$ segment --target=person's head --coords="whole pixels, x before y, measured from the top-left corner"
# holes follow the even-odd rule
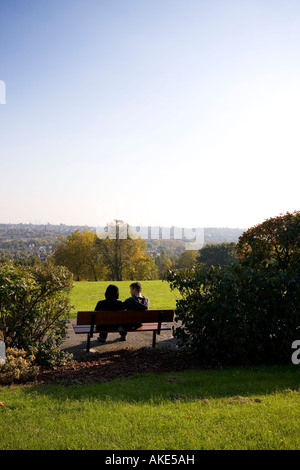
[[[108,300],[117,300],[119,297],[119,289],[116,285],[110,284],[107,288],[105,294],[105,298]]]
[[[130,291],[132,296],[139,296],[142,290],[142,286],[140,282],[134,282],[130,284]]]

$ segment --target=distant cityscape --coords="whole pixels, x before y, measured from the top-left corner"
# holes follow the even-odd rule
[[[59,237],[67,236],[77,230],[86,230],[97,232],[97,227],[87,226],[73,226],[62,224],[57,225],[51,224],[0,224],[0,257],[8,257],[12,259],[25,258],[32,256],[37,257],[43,261],[51,254],[53,248],[57,242]],[[245,230],[244,228],[210,227],[204,227],[204,244],[227,243],[237,243],[239,238]],[[173,239],[174,227],[167,228],[163,227],[164,231],[170,233],[170,239],[153,239],[144,237],[147,244],[147,251],[153,255],[158,254],[163,247],[169,252],[177,253],[178,254],[185,249],[185,242],[184,237],[181,239]]]

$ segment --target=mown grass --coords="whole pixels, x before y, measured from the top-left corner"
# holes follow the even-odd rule
[[[33,386],[1,387],[0,400],[4,404],[0,408],[0,428],[1,436],[0,449],[78,449],[119,450],[185,450],[208,449],[300,449],[300,367],[292,366],[269,366],[190,371],[157,375],[145,374],[126,379],[120,378],[108,383],[84,385],[60,384]]]
[[[78,385],[66,381],[49,385],[0,387],[0,450],[58,450],[62,449],[111,450],[150,450],[271,449],[300,449],[300,367],[292,365],[285,366],[238,367],[215,370],[200,370],[156,375],[146,374],[99,384]],[[80,282],[75,284],[72,294],[73,314],[79,310],[93,310],[98,300],[102,298],[109,282]],[[167,283],[160,281],[143,281],[143,294],[149,297],[152,308],[175,308],[177,293],[171,292]],[[129,296],[129,281],[118,282],[122,301]]]
[[[79,282],[75,282],[71,295],[71,304],[74,306],[71,313],[72,317],[76,316],[76,312],[80,310],[94,310],[98,301],[105,298],[104,294],[107,287],[110,283],[116,284],[119,288],[119,296],[120,300],[124,300],[130,296],[130,292],[129,288],[131,281],[101,281],[97,282],[81,281]],[[179,298],[179,293],[175,291],[171,291],[169,284],[165,281],[156,280],[152,281],[141,281],[143,289],[142,290],[142,295],[144,295],[150,299],[150,308],[154,309],[159,308],[168,308],[173,309],[176,305],[176,298]]]

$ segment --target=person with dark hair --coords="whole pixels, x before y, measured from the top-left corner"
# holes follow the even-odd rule
[[[142,286],[140,282],[134,282],[130,284],[130,289],[131,297],[126,299],[123,303],[123,308],[127,309],[128,310],[145,310],[149,308],[149,298],[145,297],[141,295],[142,287]]]
[[[124,310],[125,308],[122,301],[118,300],[119,296],[119,289],[116,285],[110,284],[107,288],[105,294],[105,299],[98,301],[94,311],[109,311]],[[101,343],[105,343],[108,333],[103,332],[99,334],[98,339]],[[120,332],[121,340],[126,340],[126,333]]]

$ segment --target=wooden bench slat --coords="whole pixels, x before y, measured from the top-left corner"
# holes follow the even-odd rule
[[[148,324],[143,324],[135,329],[125,329],[124,331],[128,332],[145,331],[156,331],[158,328],[158,323],[146,323]],[[86,334],[90,332],[90,325],[73,325],[73,327],[75,334],[81,334],[86,333]],[[108,332],[118,332],[118,328],[116,327],[115,329],[109,328],[107,329],[104,327],[100,329],[95,326],[94,327],[94,333],[101,332],[99,331]],[[161,326],[161,330],[171,330],[171,327],[167,324],[162,322]]]

